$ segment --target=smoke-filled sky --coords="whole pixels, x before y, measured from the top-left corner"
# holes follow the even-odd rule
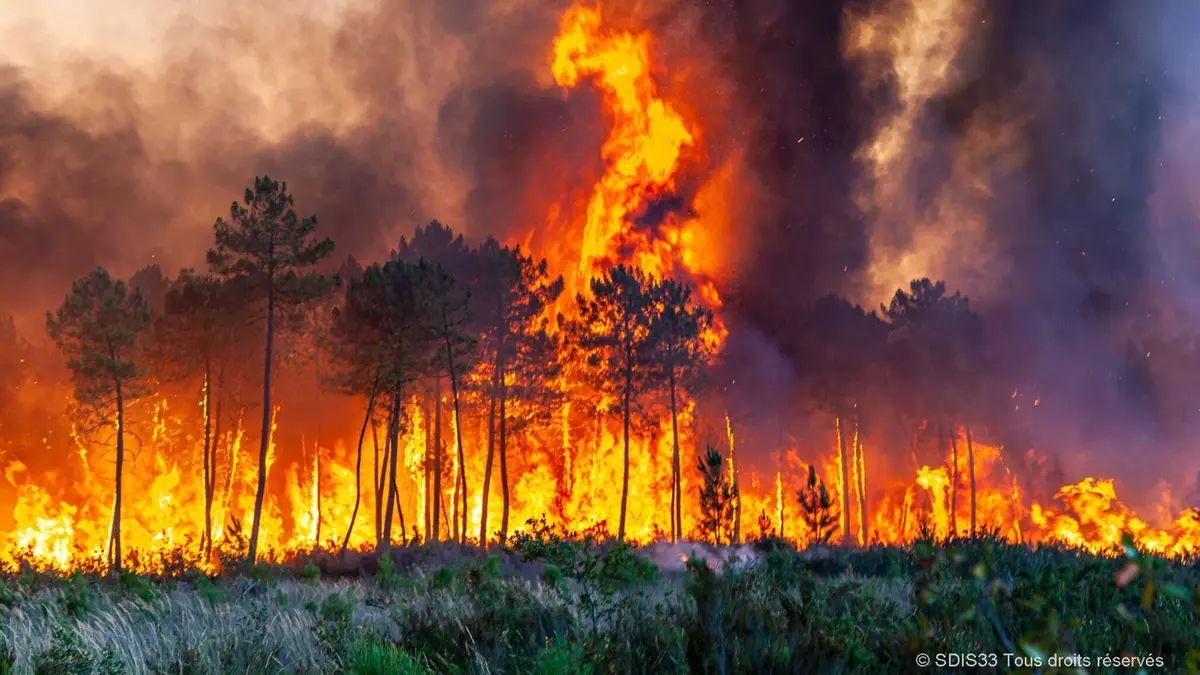
[[[656,75],[663,92],[702,132],[707,171],[727,181],[722,274],[750,362],[771,363],[788,315],[803,301],[833,290],[874,306],[915,275],[944,278],[987,312],[995,357],[1014,382],[1043,400],[1033,424],[1068,457],[1088,454],[1110,472],[1145,466],[1146,453],[1200,469],[1187,451],[1200,426],[1200,390],[1187,375],[1198,370],[1171,349],[1192,338],[1200,318],[1195,182],[1200,175],[1200,9],[1189,0],[1014,2],[967,0],[825,1],[779,0],[643,3],[608,4],[617,20],[655,33]],[[588,189],[599,168],[604,122],[597,94],[585,87],[565,93],[553,85],[548,59],[564,0],[402,0],[26,2],[8,0],[0,14],[0,282],[2,303],[32,331],[76,276],[101,263],[124,275],[155,261],[168,272],[200,264],[215,220],[254,175],[267,172],[290,183],[303,213],[315,212],[337,241],[339,256],[378,257],[417,224],[436,217],[476,237],[488,233],[520,243],[545,220],[545,205]]]

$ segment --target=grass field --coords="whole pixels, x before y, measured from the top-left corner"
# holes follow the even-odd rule
[[[1138,667],[1102,665],[1100,656],[1145,658],[1145,673],[1200,673],[1200,566],[1127,553],[1106,559],[1059,549],[1031,549],[992,541],[920,543],[908,548],[796,550],[780,542],[765,541],[732,550],[683,545],[637,549],[587,543],[535,529],[505,550],[489,554],[445,544],[395,549],[387,559],[364,553],[341,560],[322,554],[213,579],[190,571],[170,578],[49,575],[28,570],[7,573],[0,588],[0,673],[571,673],[779,673],[1084,672],[1050,667],[1050,656],[1079,654],[1092,660],[1088,673],[1134,673]],[[917,666],[917,656],[979,654],[996,667],[954,669]],[[1005,653],[1042,660],[1043,668],[1007,667]]]

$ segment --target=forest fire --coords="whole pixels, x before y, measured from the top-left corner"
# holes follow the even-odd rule
[[[705,172],[703,127],[658,93],[651,56],[652,34],[613,31],[597,9],[576,6],[564,15],[551,50],[553,80],[564,89],[594,85],[605,105],[604,170],[584,203],[544,205],[556,246],[524,252],[506,246],[532,240],[523,234],[472,249],[439,225],[421,229],[410,242],[414,258],[446,253],[461,278],[485,277],[476,258],[492,244],[515,262],[525,295],[499,312],[492,324],[450,335],[454,308],[441,304],[441,334],[427,346],[438,368],[384,375],[377,362],[344,364],[393,352],[359,341],[367,331],[349,324],[351,295],[368,286],[369,273],[351,275],[335,320],[319,321],[289,349],[313,352],[316,366],[284,387],[266,412],[227,392],[208,361],[199,380],[154,372],[119,421],[103,420],[103,434],[76,422],[64,433],[46,433],[39,446],[0,450],[12,521],[0,521],[0,562],[68,570],[110,559],[114,489],[111,433],[127,433],[120,526],[130,568],[165,572],[179,554],[216,569],[226,554],[242,554],[256,511],[259,435],[254,415],[270,415],[263,471],[272,476],[257,518],[260,557],[276,560],[316,548],[364,550],[378,545],[385,530],[398,542],[435,540],[495,544],[540,516],[576,531],[605,525],[635,542],[687,538],[739,541],[771,535],[802,544],[827,539],[860,545],[988,534],[1027,544],[1059,544],[1105,554],[1120,546],[1126,532],[1144,549],[1181,558],[1200,553],[1200,510],[1184,511],[1171,522],[1147,523],[1121,502],[1112,481],[1090,478],[1059,487],[1028,465],[1024,451],[986,443],[985,432],[952,418],[931,452],[912,443],[910,461],[880,461],[909,442],[889,429],[864,426],[861,411],[823,410],[818,433],[780,437],[777,448],[748,448],[723,394],[699,390],[687,373],[719,361],[730,335],[723,284],[703,261],[722,256],[698,235],[714,226],[688,205],[672,209],[682,174]],[[600,327],[585,325],[598,283],[623,264],[641,271],[650,289],[670,278],[696,290],[677,303],[696,317],[694,342],[674,353],[626,367],[625,390],[604,388],[635,348],[614,356],[599,352],[619,339],[650,344],[661,332],[668,291],[646,303],[655,320],[611,337],[622,317],[596,310]],[[296,390],[330,384],[320,396],[353,400],[346,418],[317,431],[281,428]],[[707,532],[695,496],[707,486],[698,462],[706,445],[721,453],[721,476],[734,490],[731,521]],[[837,531],[825,537],[798,504],[811,464],[828,490]],[[14,386],[14,410],[40,406],[51,383]],[[52,470],[30,468],[31,456],[55,458]],[[72,408],[69,391],[54,389],[55,399]],[[508,315],[529,309],[522,328]],[[254,330],[244,341],[256,350],[260,336]],[[404,241],[391,262],[407,260]],[[875,162],[885,162],[882,134]],[[391,376],[394,392],[378,384]],[[904,331],[894,319],[885,330]]]

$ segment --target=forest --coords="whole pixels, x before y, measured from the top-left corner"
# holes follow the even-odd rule
[[[0,667],[5,672],[348,672],[909,672],[920,672],[930,654],[978,653],[989,672],[1028,672],[1086,657],[1099,673],[1134,665],[1197,670],[1200,585],[1185,548],[1164,559],[1133,532],[1119,532],[1117,543],[1046,540],[1032,550],[978,513],[975,438],[990,428],[988,390],[975,386],[987,357],[978,349],[982,318],[940,283],[918,280],[875,313],[830,295],[811,307],[791,358],[807,371],[813,412],[832,421],[837,459],[832,492],[810,463],[801,477],[790,538],[764,510],[754,528],[743,526],[733,437],[726,448],[696,444],[695,419],[719,364],[724,327],[687,283],[616,264],[567,301],[562,277],[550,278],[546,263],[490,238],[474,245],[435,220],[401,241],[383,263],[331,265],[335,242],[321,236],[315,217],[298,218],[286,184],[261,176],[214,226],[207,271],[184,269],[173,280],[151,270],[124,282],[100,268],[79,279],[45,326],[73,380],[69,421],[81,447],[112,449],[111,516],[99,549],[61,557],[71,542],[10,538],[0,585]],[[327,394],[352,401],[359,412],[351,483],[321,489],[321,445],[315,446],[310,539],[301,547],[262,534],[283,524],[265,515],[277,409],[299,394],[283,374],[307,367]],[[914,446],[932,439],[934,452],[950,452],[949,523],[940,533],[926,504],[916,536],[887,546],[867,529],[865,422],[882,409],[871,391],[901,384]],[[560,465],[555,506],[518,524],[509,506],[523,485],[508,454],[527,437],[571,432],[569,406],[620,430],[605,448],[618,468],[602,487],[614,509],[580,525],[565,517],[562,493],[575,475]],[[163,461],[140,448],[145,424],[164,443],[160,389],[199,399],[199,414],[180,417],[199,459],[181,478],[201,484],[202,510],[159,509],[169,516],[199,517],[198,540],[122,538],[131,523],[140,535],[152,521],[144,485],[125,483],[131,464]],[[630,473],[658,467],[670,527],[645,538],[629,519]],[[260,436],[247,445],[248,482],[240,510],[219,508],[237,447],[222,430],[248,411],[262,413]],[[6,373],[5,412],[29,404],[34,361],[9,327]],[[662,429],[670,463],[650,463],[639,437]],[[419,486],[435,496],[423,512],[405,511]],[[413,456],[411,439],[432,416],[435,430]],[[322,499],[340,503],[345,522],[322,512]]]

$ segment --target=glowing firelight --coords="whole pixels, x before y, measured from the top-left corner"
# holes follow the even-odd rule
[[[713,255],[699,249],[704,222],[671,213],[655,228],[635,228],[632,223],[651,201],[671,195],[692,154],[703,152],[701,128],[659,95],[653,76],[649,33],[614,32],[603,23],[600,11],[576,6],[566,12],[552,50],[554,80],[565,89],[593,82],[603,95],[609,134],[601,150],[606,168],[579,209],[546,206],[562,238],[579,244],[569,257],[546,253],[555,273],[568,273],[568,290],[579,291],[609,263],[628,262],[656,276],[682,275],[697,283],[699,301],[718,312],[723,306],[722,296],[699,262]],[[462,423],[464,465],[459,467],[454,415],[436,415],[431,403],[416,394],[404,402],[402,431],[394,449],[372,427],[365,443],[361,485],[356,487],[355,454],[344,439],[324,439],[312,452],[276,447],[272,420],[267,470],[280,458],[288,487],[280,494],[267,491],[259,543],[269,561],[344,537],[359,486],[362,506],[348,541],[354,549],[374,545],[376,532],[371,514],[380,496],[381,456],[391,449],[401,466],[397,487],[403,535],[427,537],[430,506],[445,500],[443,538],[460,522],[457,471],[468,477],[467,538],[476,541],[484,507],[481,494],[488,435],[487,415],[467,414]],[[903,543],[930,532],[942,537],[961,530],[970,517],[965,453],[959,453],[957,472],[947,463],[883,475],[864,455],[879,439],[844,438],[849,466],[841,467],[836,435],[811,448],[790,448],[768,474],[756,475],[750,434],[735,440],[732,420],[725,416],[730,481],[739,488],[738,504],[751,519],[770,508],[777,514],[779,535],[802,544],[810,537],[794,497],[805,485],[808,463],[818,468],[835,504],[854,503],[839,525],[855,530],[860,542]],[[566,405],[544,434],[529,430],[528,411],[510,410],[506,464],[494,464],[487,516],[491,532],[502,526],[501,471],[507,474],[510,532],[544,514],[577,530],[617,519],[622,474],[619,425],[596,406]],[[1113,482],[1089,478],[1058,490],[1051,503],[1037,503],[1007,465],[1003,449],[974,442],[977,527],[1015,542],[1061,543],[1094,551],[1108,551],[1129,531],[1145,549],[1182,557],[1200,550],[1200,511],[1188,511],[1169,522],[1145,523],[1120,501]],[[2,474],[13,495],[12,526],[0,533],[0,564],[22,560],[63,571],[103,557],[111,524],[112,474],[103,445],[92,445],[76,432],[69,441],[45,451],[66,459],[54,471],[35,473],[23,462],[7,461]],[[126,549],[149,553],[130,562],[137,569],[160,569],[158,553],[198,546],[203,533],[205,493],[200,469],[203,447],[195,418],[207,413],[202,389],[199,403],[174,412],[161,393],[143,403],[150,415],[136,459],[126,466],[123,537]],[[230,415],[213,435],[217,454],[211,510],[214,546],[235,545],[252,522],[258,453],[246,453],[247,434],[238,416]],[[656,428],[639,430],[632,444],[628,538],[645,542],[669,529],[672,444],[670,420],[660,419]],[[437,494],[430,476],[434,419],[442,419],[441,439],[450,441],[444,459],[451,479],[442,481],[444,494]],[[698,475],[685,458],[682,480],[684,534],[694,533]],[[685,396],[679,406],[680,443],[685,455],[696,446],[697,404]],[[902,160],[889,142],[904,137],[894,130],[873,139],[869,155],[878,169]],[[906,106],[889,129],[906,129],[911,108],[942,86],[906,85]],[[719,350],[727,333],[719,318],[706,341]],[[842,500],[842,495],[869,491],[871,499]],[[918,64],[924,51],[899,60]],[[792,462],[807,451],[809,462]]]

